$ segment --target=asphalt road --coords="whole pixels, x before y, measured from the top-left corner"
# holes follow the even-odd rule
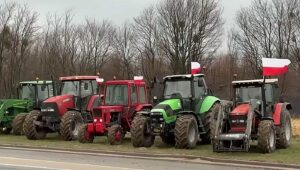
[[[24,150],[5,148],[0,148],[0,169],[3,170],[56,170],[60,169],[67,170],[83,170],[87,169],[92,170],[148,170],[200,170],[245,170],[249,168],[243,168],[226,166],[218,165],[210,165],[203,161],[199,160],[198,163],[188,163],[183,161],[177,160],[153,160],[141,158],[134,158],[126,157],[118,155],[90,155],[82,154],[60,153],[44,151],[36,151]]]

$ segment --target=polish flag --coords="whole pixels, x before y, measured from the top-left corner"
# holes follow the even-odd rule
[[[262,58],[263,74],[263,76],[269,76],[276,75],[280,75],[285,73],[288,72],[288,65],[292,62],[288,59],[284,59],[268,58]]]
[[[196,74],[200,72],[201,70],[201,65],[197,62],[191,62],[191,74]]]

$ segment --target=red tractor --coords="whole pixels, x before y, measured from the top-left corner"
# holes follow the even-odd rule
[[[221,106],[218,115],[215,116],[214,127],[214,137],[212,143],[214,152],[235,151],[249,151],[250,145],[250,141],[257,140],[257,147],[264,153],[269,153],[275,151],[276,148],[286,148],[290,146],[292,133],[291,126],[291,118],[290,113],[292,110],[291,104],[286,102],[280,101],[278,95],[278,79],[261,79],[257,80],[233,81],[233,85],[235,97],[233,103],[221,101]],[[232,106],[235,109],[231,109]]]
[[[130,131],[131,123],[136,113],[142,110],[150,110],[152,107],[148,100],[147,90],[145,82],[141,80],[112,80],[104,83],[104,100],[102,105],[94,108],[92,113],[93,115],[93,121],[89,122],[88,124],[82,125],[79,131],[79,141],[82,143],[92,143],[94,139],[94,136],[102,136],[107,135],[109,143],[113,145],[121,144],[124,137],[126,133]]]
[[[67,141],[77,139],[78,135],[78,131],[81,124],[90,120],[92,120],[91,113],[93,107],[100,105],[100,101],[98,93],[98,84],[97,80],[103,80],[96,76],[72,76],[68,77],[59,77],[62,84],[61,89],[61,95],[49,98],[42,103],[41,110],[35,110],[29,113],[25,120],[23,127],[24,129],[24,133],[28,139],[34,140],[39,139],[44,139],[47,133],[57,132]]]

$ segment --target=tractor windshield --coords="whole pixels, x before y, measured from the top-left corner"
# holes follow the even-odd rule
[[[29,99],[34,100],[35,98],[35,86],[31,84],[22,84],[21,91],[21,99]]]
[[[167,98],[172,98],[176,97],[176,98],[180,97],[185,98],[189,98],[191,95],[191,82],[188,80],[182,80],[178,81],[166,81],[165,84],[164,94],[164,98],[169,99]]]
[[[252,99],[255,99],[262,100],[262,98],[261,87],[249,86],[244,86],[246,87],[242,87],[236,88],[236,102],[240,103],[241,102],[248,102]]]
[[[40,101],[42,101],[48,98],[53,96],[53,89],[52,85],[37,85],[38,99]]]
[[[106,87],[105,98],[105,105],[128,105],[128,86],[126,85],[110,85]]]
[[[66,94],[70,95],[79,96],[80,85],[80,81],[64,81],[62,87],[62,89],[61,94],[64,95]]]

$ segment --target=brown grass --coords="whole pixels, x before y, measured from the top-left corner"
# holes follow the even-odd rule
[[[292,119],[293,134],[293,136],[295,136],[300,137],[300,119],[299,118],[297,119]]]

